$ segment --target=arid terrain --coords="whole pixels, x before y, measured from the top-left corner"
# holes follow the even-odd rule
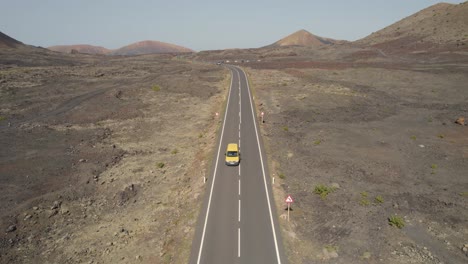
[[[468,128],[465,121],[468,115],[468,20],[468,3],[458,5],[441,4],[424,10],[357,43],[337,45],[315,49],[301,47],[277,48],[275,54],[289,54],[285,57],[258,57],[259,50],[243,53],[250,63],[240,63],[246,67],[256,99],[257,110],[265,113],[262,131],[267,148],[272,176],[276,179],[274,187],[277,206],[282,212],[281,221],[290,263],[466,263],[468,258]],[[416,22],[446,32],[433,43],[422,31],[419,35],[396,37],[389,40],[386,32],[404,27],[400,23],[418,24]],[[285,198],[289,194],[295,199],[290,221],[286,221]],[[449,32],[439,23],[441,14],[448,23],[462,19],[463,23],[452,23]],[[452,17],[446,15],[451,13],[465,15]],[[426,44],[420,45],[418,39],[423,39]],[[366,40],[374,44],[362,45]]]
[[[215,112],[221,111],[229,82],[228,71],[217,66],[181,61],[176,56],[152,55],[126,58],[79,55],[63,55],[33,48],[1,49],[0,74],[0,145],[0,213],[0,263],[136,263],[187,263],[195,222],[203,191],[203,177],[211,157],[219,120],[215,119]]]
[[[112,56],[60,53],[28,46],[0,33],[0,229],[0,263],[187,263],[195,226],[205,189],[203,181],[210,169],[220,121],[214,114],[223,112],[230,81],[229,70],[214,63],[220,61],[241,66],[248,73],[257,111],[265,114],[261,129],[268,159],[284,243],[290,263],[428,263],[432,264],[468,262],[468,3],[457,5],[437,4],[356,42],[321,43],[317,46],[295,41],[317,41],[302,30],[291,39],[283,38],[286,46],[272,45],[257,49],[238,49],[210,51],[179,55]],[[289,193],[295,199],[287,222],[284,199]]]
[[[334,63],[314,64],[285,62],[276,64],[274,69],[266,62],[248,69],[258,109],[265,112],[265,122],[262,126],[263,135],[268,147],[270,170],[276,179],[276,197],[279,208],[285,207],[284,199],[288,193],[295,198],[290,222],[286,222],[284,210],[282,223],[286,230],[283,235],[286,239],[290,263],[465,263],[468,257],[464,248],[468,242],[468,176],[468,127],[454,123],[459,118],[468,116],[468,58],[464,64],[450,65],[441,63],[425,64],[412,63],[352,64]],[[406,223],[402,229],[389,225],[389,219],[394,215]]]

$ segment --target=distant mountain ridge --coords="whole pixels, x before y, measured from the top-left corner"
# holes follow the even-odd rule
[[[48,49],[53,51],[65,53],[71,53],[75,51],[80,53],[95,54],[108,54],[112,51],[110,50],[99,46],[95,46],[84,44],[81,44],[77,45],[60,45],[48,47]]]
[[[187,48],[173,44],[158,41],[146,40],[134,43],[133,43],[115,50],[106,49],[104,47],[88,45],[84,44],[80,45],[64,45],[54,46],[48,47],[48,49],[59,52],[66,53],[70,53],[74,52],[91,54],[114,55],[138,55],[149,54],[172,53],[186,53],[195,52],[191,49]]]
[[[145,40],[128,45],[118,49],[111,52],[112,55],[137,55],[157,53],[188,53],[195,52],[191,49],[173,44],[157,41]]]
[[[338,40],[317,36],[303,29],[292,34],[287,36],[272,44],[268,46],[271,47],[294,46],[317,47],[329,45],[332,45],[346,42],[347,41]]]

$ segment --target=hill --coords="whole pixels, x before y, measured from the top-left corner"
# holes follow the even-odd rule
[[[355,42],[357,44],[378,46],[382,48],[393,48],[414,49],[441,47],[449,47],[453,48],[467,46],[468,38],[468,2],[456,4],[441,3],[431,6],[401,20],[389,26]]]
[[[65,53],[72,53],[72,51],[75,51],[80,53],[95,54],[107,54],[111,52],[112,51],[103,47],[83,44],[82,44],[80,45],[60,45],[48,47],[49,50]]]
[[[110,53],[113,55],[137,55],[157,53],[187,53],[194,52],[193,50],[180,46],[163,42],[146,40],[128,45],[118,49]]]
[[[283,38],[269,46],[270,47],[294,46],[319,47],[327,45],[331,45],[345,42],[344,41],[340,41],[328,38],[324,38],[319,36],[314,35],[307,31],[302,29],[294,33]]]
[[[0,33],[0,48],[6,47],[13,48],[18,47],[16,46],[25,45],[21,42],[16,40],[17,39],[12,38],[9,36],[1,32]]]

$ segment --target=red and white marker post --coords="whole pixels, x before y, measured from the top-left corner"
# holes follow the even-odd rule
[[[288,207],[287,208],[288,214],[287,218],[289,223],[289,218],[290,204],[294,202],[293,197],[292,199],[291,195],[288,195],[285,201],[286,202]]]
[[[264,112],[261,112],[261,122],[264,123]]]

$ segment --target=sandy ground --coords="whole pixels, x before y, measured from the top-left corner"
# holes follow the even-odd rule
[[[187,62],[172,56],[141,56],[128,58],[51,54],[47,52],[15,51],[3,51],[0,71],[1,115],[0,128],[0,206],[1,210],[0,263],[187,263],[196,220],[204,189],[203,180],[210,161],[219,121],[215,119],[215,112],[221,112],[229,83],[229,72],[218,66]]]
[[[459,117],[468,117],[468,59],[449,63],[443,58],[435,63],[417,63],[418,59],[413,57],[386,58],[380,63],[381,58],[355,53],[356,61],[351,61],[349,56],[342,60],[315,61],[311,59],[298,58],[264,61],[251,64],[244,63],[255,94],[258,111],[266,112],[262,127],[263,137],[266,143],[271,172],[276,181],[274,189],[290,263],[466,263],[468,259],[468,127],[454,123]],[[288,193],[296,200],[292,205],[291,220],[287,223],[284,199]],[[401,229],[390,224],[390,217],[405,224]],[[323,53],[314,57],[326,57]]]

